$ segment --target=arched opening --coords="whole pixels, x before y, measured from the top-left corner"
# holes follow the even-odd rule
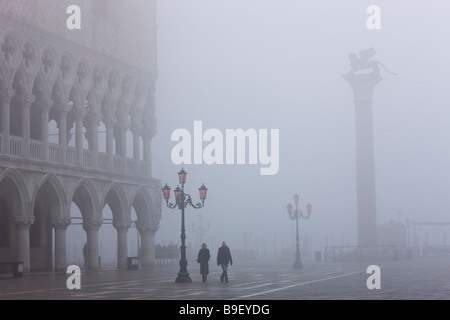
[[[6,263],[16,261],[17,254],[15,249],[17,246],[17,233],[16,226],[13,221],[14,209],[14,201],[20,201],[20,197],[11,178],[6,178],[0,182],[0,263]]]
[[[15,175],[14,171],[9,171],[10,173],[7,172],[3,178],[0,177],[0,259],[0,268],[10,268],[12,262],[19,261],[16,259],[23,259],[26,270],[29,270],[29,260],[27,251],[19,252],[19,242],[22,242],[22,246],[27,239],[19,239],[19,231],[14,221],[14,217],[24,217],[25,213],[22,205],[27,201],[19,190],[24,188],[23,181],[17,181],[21,178],[13,175]]]
[[[138,257],[140,252],[139,253],[140,245],[140,236],[138,231],[136,227],[137,217],[136,211],[135,210],[133,206],[131,209],[130,215],[130,219],[132,223],[132,229],[131,227],[127,234],[128,240],[128,254],[129,256]]]
[[[12,87],[15,92],[15,97],[11,100],[10,115],[10,131],[11,135],[18,137],[23,137],[22,119],[23,115],[23,110],[18,102],[18,97],[19,97],[25,94],[24,76],[19,68],[14,76],[13,85]]]
[[[101,226],[99,217],[96,215],[95,190],[87,180],[79,184],[73,195],[70,208],[70,212],[71,224],[67,231],[67,239],[68,245],[67,256],[67,260],[81,267],[97,269],[100,262],[98,236],[98,231]]]
[[[31,261],[30,265],[32,271],[37,270],[49,270],[53,269],[54,263],[54,247],[53,243],[54,235],[52,221],[52,217],[62,217],[62,205],[54,185],[47,180],[38,190],[35,198],[33,212],[35,220],[34,223],[30,229],[30,257]]]
[[[83,251],[84,246],[87,242],[87,238],[86,233],[83,228],[83,217],[81,212],[78,206],[72,201],[70,208],[71,223],[67,230],[67,247],[66,251],[67,257],[66,257],[68,265],[76,265],[82,268],[87,267]]]
[[[102,260],[102,266],[105,268],[120,268],[124,266],[126,258],[128,254],[126,248],[127,235],[128,231],[127,227],[129,223],[128,219],[128,215],[125,208],[126,204],[125,196],[123,190],[117,185],[113,185],[106,195],[103,206],[102,217],[104,226],[101,230],[100,239],[100,244]]]

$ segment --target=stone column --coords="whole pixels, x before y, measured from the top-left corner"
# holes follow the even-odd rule
[[[122,163],[121,170],[122,174],[127,172],[127,132],[129,125],[127,120],[120,119],[117,123],[116,126],[117,127],[119,131],[119,135],[120,143],[119,142],[120,150],[120,154],[122,158]]]
[[[152,176],[151,155],[152,155],[151,148],[152,139],[156,134],[156,120],[154,117],[150,117],[144,122],[148,125],[147,126],[143,128],[142,136],[143,138],[143,159],[147,166],[147,170],[146,175],[150,177]]]
[[[348,74],[343,77],[351,86],[354,94],[355,114],[356,157],[357,198],[358,246],[373,246],[377,245],[377,225],[376,202],[375,169],[373,138],[372,105],[374,87],[383,79],[376,72],[371,74]]]
[[[10,154],[10,103],[15,94],[15,90],[2,90],[0,93],[0,100],[2,120],[2,148],[1,152],[4,154]]]
[[[16,225],[18,231],[17,246],[17,261],[20,261],[24,263],[24,271],[26,272],[30,271],[30,238],[29,236],[30,232],[30,228],[34,222],[34,217],[30,216],[14,216],[13,220]]]
[[[107,165],[109,170],[113,170],[114,168],[113,161],[114,163],[114,149],[113,145],[114,139],[114,126],[116,122],[116,118],[110,117],[104,121],[106,129],[106,145],[107,161]]]
[[[100,122],[101,118],[102,120],[101,114],[95,113],[90,113],[92,114],[88,114],[87,120],[88,120],[90,136],[90,149],[92,152],[91,166],[94,168],[98,168],[99,149],[98,140],[98,129]]]
[[[55,271],[65,271],[67,268],[67,253],[66,249],[67,245],[66,240],[66,231],[71,222],[70,218],[61,218],[53,221],[53,226],[55,230]]]
[[[126,222],[114,222],[113,224],[117,231],[117,255],[118,259],[117,263],[119,269],[127,269],[128,248],[127,239],[127,233],[130,227],[130,223]]]
[[[67,115],[71,108],[68,104],[60,104],[58,107],[59,121],[58,125],[59,131],[59,162],[64,163],[66,162],[67,152]]]
[[[131,129],[133,136],[133,152],[134,166],[135,166],[134,173],[139,175],[140,171],[140,138],[141,130],[142,130],[141,126],[137,124],[133,124],[131,128]]]
[[[48,99],[43,99],[45,100],[41,101],[40,107],[41,113],[41,143],[42,141],[41,149],[41,159],[46,161],[49,160],[49,127],[48,129],[49,121],[49,112],[53,105],[53,104],[52,100]]]
[[[87,220],[83,222],[83,227],[87,234],[88,254],[88,264],[87,262],[88,269],[95,270],[99,270],[99,229],[102,223],[102,220]]]
[[[155,243],[154,239],[157,229],[152,226],[147,224],[143,224],[138,222],[137,228],[140,234],[141,238],[141,243],[140,262],[142,267],[152,267],[155,263]]]
[[[31,106],[34,102],[35,98],[33,95],[21,95],[16,96],[17,101],[22,111],[22,157],[30,157],[30,110]]]
[[[85,109],[83,108],[76,108],[74,112],[74,114],[76,125],[76,142],[75,140],[77,158],[76,162],[78,166],[82,167],[83,165],[83,120],[87,113]]]

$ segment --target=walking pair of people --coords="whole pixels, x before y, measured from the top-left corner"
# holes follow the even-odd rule
[[[232,258],[230,250],[225,241],[223,241],[221,247],[219,247],[217,257],[217,265],[222,267],[222,273],[220,278],[222,282],[228,282],[228,275],[227,271],[229,263],[232,266]],[[209,266],[210,252],[205,243],[203,243],[201,248],[198,254],[197,262],[200,263],[200,273],[202,276],[202,282],[207,282],[207,276],[209,273]]]

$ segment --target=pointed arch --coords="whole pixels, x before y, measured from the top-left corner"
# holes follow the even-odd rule
[[[102,205],[101,210],[108,204],[110,206],[113,216],[114,221],[130,221],[130,207],[127,202],[126,196],[124,191],[120,184],[113,182],[107,189],[104,195],[101,203]]]
[[[48,191],[56,197],[51,197],[50,201],[57,211],[53,212],[56,213],[55,218],[68,218],[70,217],[69,213],[67,209],[67,196],[65,193],[64,188],[62,184],[55,174],[50,173],[44,176],[40,181],[33,193],[33,201],[32,206],[34,206],[39,193],[41,190]]]
[[[151,196],[149,192],[143,187],[139,187],[136,191],[132,198],[131,206],[135,209],[137,216],[138,221],[146,221],[151,222],[153,219],[153,205]]]
[[[101,219],[97,194],[96,190],[90,180],[85,177],[78,182],[74,188],[70,198],[72,200],[68,203],[74,202],[78,206],[84,219],[92,220],[96,220]]]
[[[13,168],[8,168],[0,174],[0,185],[6,184],[9,193],[11,194],[14,205],[14,216],[31,216],[30,203],[30,196],[26,184],[21,175],[20,172]]]

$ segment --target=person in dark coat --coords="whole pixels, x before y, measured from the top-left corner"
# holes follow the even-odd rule
[[[207,280],[207,276],[209,273],[209,266],[210,252],[208,248],[207,247],[206,243],[203,243],[201,248],[198,254],[198,257],[197,262],[200,263],[200,273],[202,276],[202,282],[206,282]]]
[[[224,242],[223,240],[222,245],[218,250],[217,259],[217,263],[218,267],[220,265],[223,271],[220,278],[222,283],[224,281],[228,283],[228,276],[227,272],[228,264],[232,265],[232,258],[229,247],[227,246],[225,240]]]

